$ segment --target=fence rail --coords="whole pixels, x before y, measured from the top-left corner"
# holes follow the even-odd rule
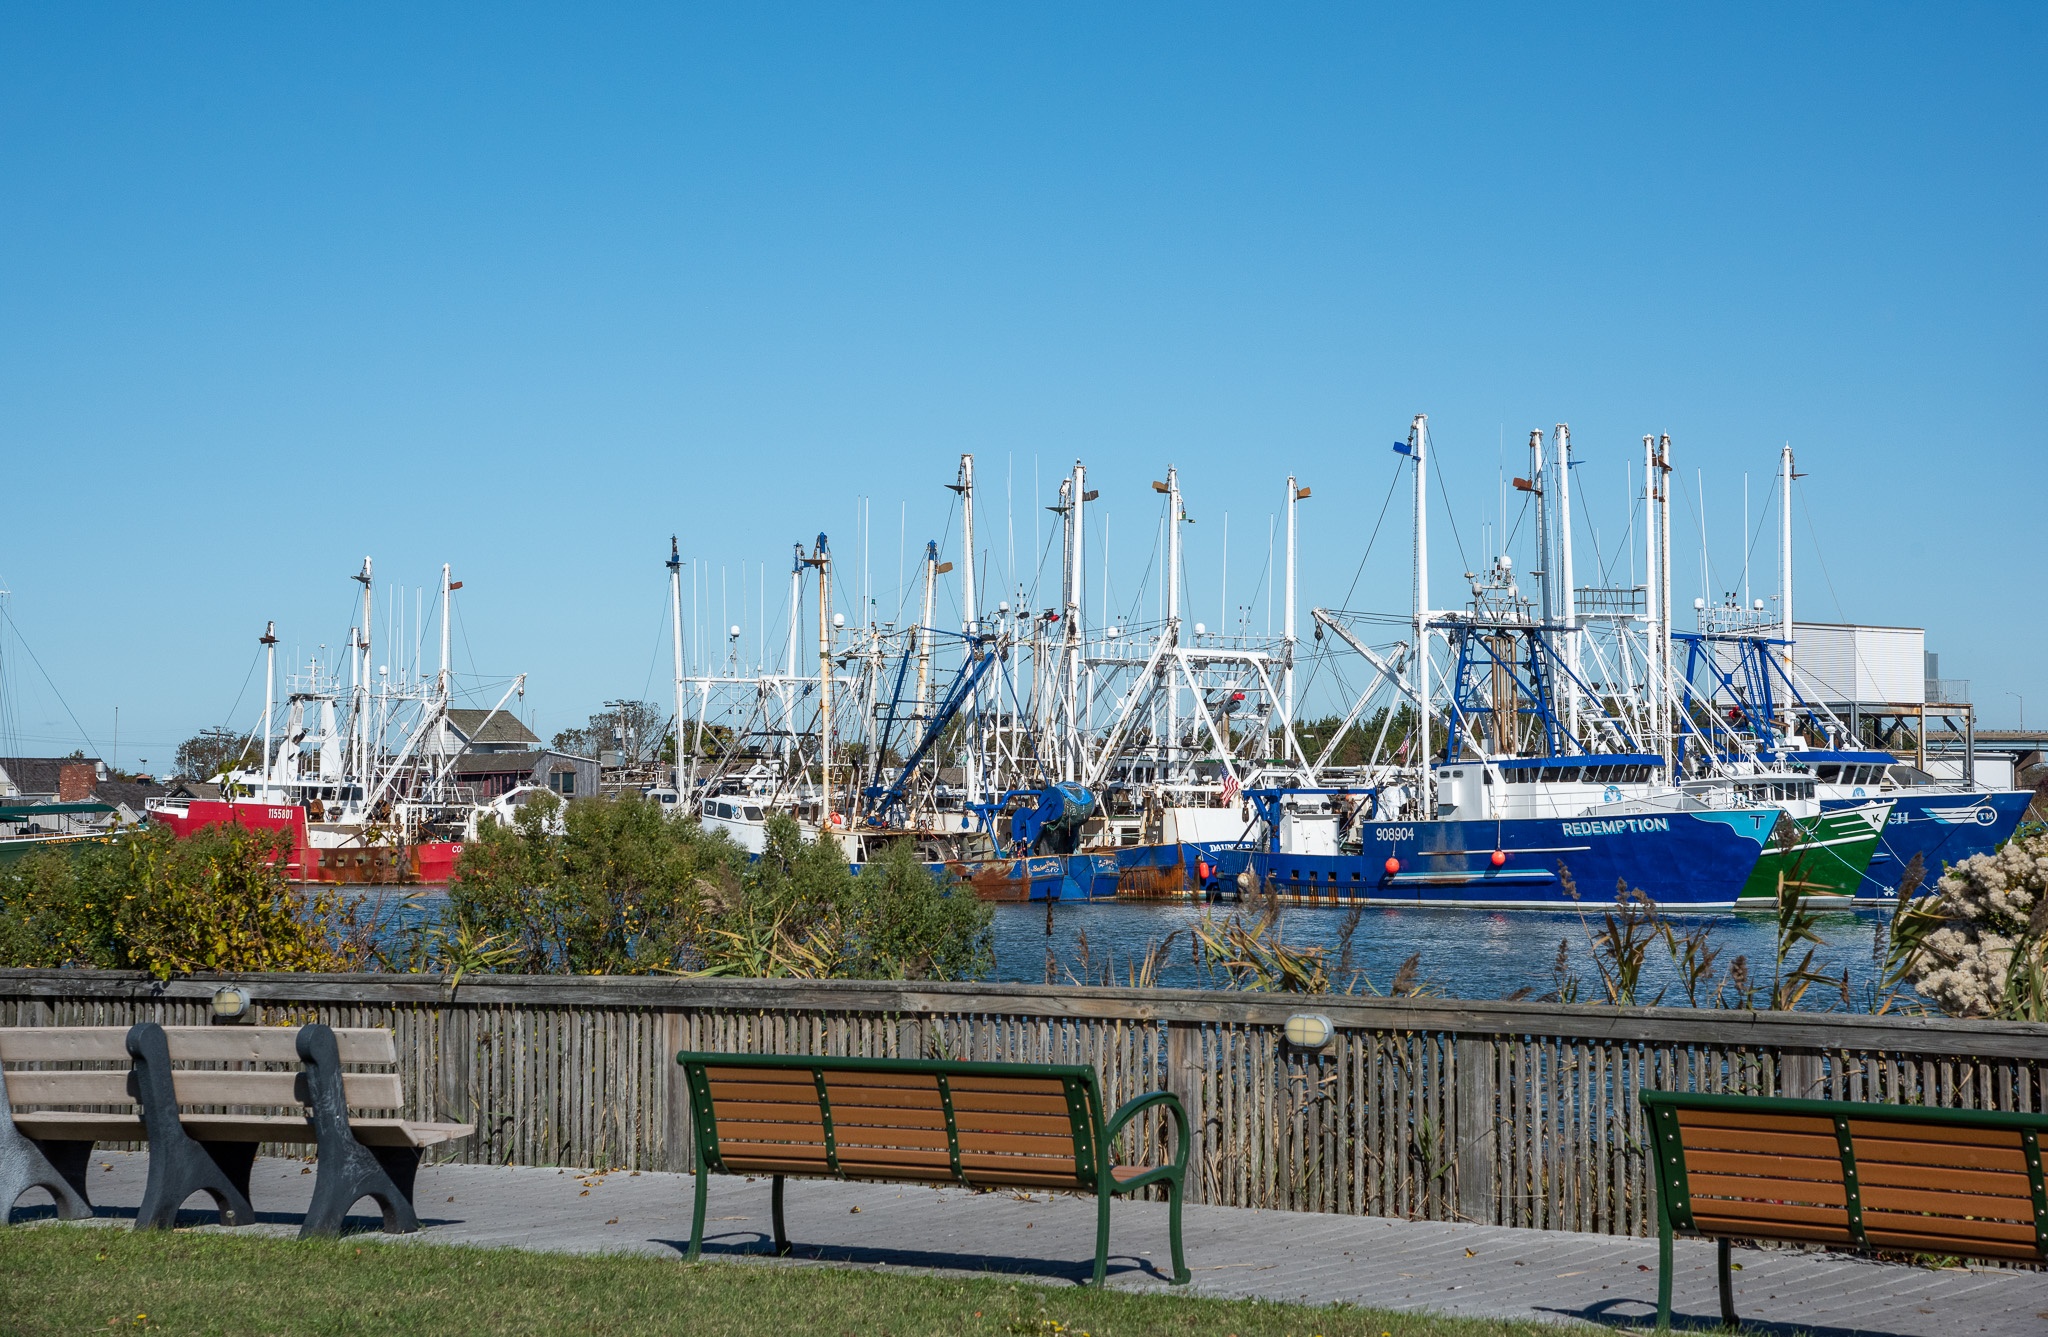
[[[688,1170],[688,1108],[673,1055],[681,1049],[1080,1062],[1096,1066],[1112,1103],[1161,1086],[1177,1092],[1195,1120],[1193,1200],[1255,1207],[1419,1217],[1622,1234],[1646,1234],[1654,1224],[1636,1093],[1645,1088],[1741,1092],[2032,1111],[2048,1109],[2048,1025],[1917,1018],[1019,985],[476,976],[457,986],[433,976],[256,975],[232,977],[256,999],[259,1023],[390,1027],[396,1034],[409,1117],[476,1122],[479,1135],[449,1153],[466,1161]],[[125,972],[0,970],[0,1025],[198,1024],[222,978],[153,979]],[[1330,1017],[1337,1039],[1315,1056],[1289,1052],[1281,1042],[1284,1019],[1305,1010]],[[1150,1123],[1130,1131],[1125,1158],[1138,1159],[1164,1131]]]

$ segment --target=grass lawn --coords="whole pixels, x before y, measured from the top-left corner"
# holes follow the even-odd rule
[[[736,1334],[1055,1337],[1214,1334],[1218,1337],[1555,1337],[1557,1329],[1536,1324],[1421,1318],[1348,1307],[1314,1307],[1033,1285],[1006,1279],[966,1280],[808,1266],[720,1262],[697,1264],[627,1256],[574,1257],[507,1250],[389,1243],[375,1237],[309,1242],[186,1231],[138,1234],[124,1229],[54,1224],[0,1228],[0,1333],[67,1334],[142,1329],[171,1334],[487,1333]]]

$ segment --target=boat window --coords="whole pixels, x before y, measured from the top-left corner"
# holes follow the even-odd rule
[[[702,814],[705,816],[716,816],[716,806],[711,800],[705,800],[702,805]]]
[[[716,815],[721,818],[730,819],[735,815],[732,806],[728,803],[721,802],[717,806],[717,810]]]
[[[760,821],[764,820],[763,810],[757,806],[747,805],[744,810],[746,819],[752,821]]]
[[[1833,784],[1844,768],[1832,764],[1816,767],[1816,773],[1820,781]]]
[[[1544,782],[1548,783],[1557,781],[1559,776],[1559,767],[1546,767],[1542,769],[1542,778]]]

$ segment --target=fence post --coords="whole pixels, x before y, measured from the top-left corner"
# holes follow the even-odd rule
[[[664,1013],[661,1031],[665,1038],[664,1051],[660,1058],[665,1068],[665,1078],[662,1084],[667,1106],[665,1113],[665,1168],[673,1172],[687,1173],[693,1170],[694,1152],[689,1102],[682,1069],[675,1056],[688,1048],[685,1013],[678,1011]]]
[[[481,1123],[476,1116],[471,1075],[474,1040],[470,1011],[444,1003],[435,1010],[422,1009],[418,1015],[419,1029],[431,1030],[437,1082],[434,1117],[453,1122]],[[469,1139],[462,1145],[445,1145],[439,1159],[450,1161],[461,1159],[472,1150],[476,1139]],[[487,1138],[492,1130],[480,1129],[480,1133]]]
[[[1204,1202],[1209,1200],[1205,1169],[1207,1165],[1208,1117],[1202,1104],[1203,1086],[1199,1065],[1200,1037],[1197,1022],[1174,1021],[1167,1024],[1167,1089],[1179,1099],[1190,1122],[1190,1172],[1185,1179],[1188,1202]]]
[[[1822,1056],[1819,1051],[1803,1050],[1780,1051],[1778,1058],[1778,1096],[1793,1098],[1826,1098],[1825,1077]]]
[[[1447,1130],[1456,1153],[1456,1211],[1459,1219],[1496,1224],[1495,1167],[1497,1157],[1495,1053],[1495,1037],[1459,1035],[1454,1043],[1455,1089],[1451,1128]]]

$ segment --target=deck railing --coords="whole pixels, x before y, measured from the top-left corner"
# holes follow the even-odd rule
[[[1644,1088],[1742,1092],[2034,1111],[2048,1108],[2048,1025],[1920,1018],[1022,985],[467,976],[454,988],[433,976],[256,975],[235,977],[256,1000],[257,1023],[390,1027],[396,1034],[409,1117],[475,1121],[480,1133],[451,1154],[472,1162],[688,1170],[687,1108],[673,1056],[679,1049],[1082,1062],[1098,1068],[1111,1104],[1161,1086],[1178,1092],[1195,1122],[1193,1200],[1264,1208],[1419,1217],[1619,1234],[1647,1234],[1653,1220],[1637,1093]],[[122,972],[0,970],[0,1025],[203,1023],[219,980],[202,976],[163,983]],[[1285,1018],[1306,1011],[1335,1022],[1335,1042],[1315,1055],[1284,1047]],[[1163,1131],[1155,1124],[1134,1128],[1123,1158],[1138,1159]]]

